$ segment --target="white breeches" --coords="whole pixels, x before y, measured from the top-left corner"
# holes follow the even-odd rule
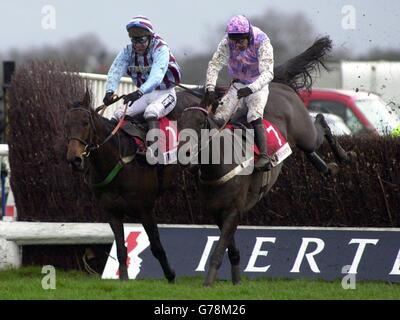
[[[269,85],[264,86],[262,89],[246,97],[239,100],[237,97],[237,90],[247,86],[243,84],[236,82],[231,85],[228,91],[221,101],[222,103],[218,108],[215,115],[216,119],[222,119],[225,121],[229,120],[232,116],[237,111],[246,106],[248,107],[247,120],[249,123],[259,118],[263,118],[264,110],[266,106],[269,94]]]
[[[126,115],[133,117],[139,114],[143,114],[145,119],[151,118],[155,118],[159,119],[165,116],[171,112],[174,108],[176,104],[176,93],[174,88],[163,90],[153,90],[152,92],[145,94],[139,99],[134,102],[128,106]],[[113,117],[119,120],[123,113],[125,106],[123,105],[116,110]]]

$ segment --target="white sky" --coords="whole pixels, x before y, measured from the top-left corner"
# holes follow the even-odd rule
[[[0,0],[0,52],[4,53],[13,48],[26,49],[48,45],[56,45],[67,39],[74,38],[83,33],[92,32],[97,33],[102,41],[115,51],[120,50],[128,41],[125,26],[128,20],[133,16],[141,14],[147,16],[152,20],[157,32],[166,39],[174,52],[190,54],[200,52],[210,45],[210,39],[220,39],[215,34],[216,27],[227,22],[232,15],[243,14],[250,16],[259,15],[272,8],[286,13],[303,12],[319,34],[327,34],[331,36],[336,46],[344,46],[359,54],[375,46],[400,49],[400,1],[394,0],[346,0],[327,0],[323,1],[307,0],[203,0],[199,1],[177,0],[162,1],[158,0],[147,1],[117,0],[111,1],[97,0]],[[45,30],[42,26],[44,15],[41,11],[45,5],[54,6],[56,15],[56,30]],[[342,8],[346,5],[353,6],[356,16],[356,30],[345,30],[342,26],[343,15]]]

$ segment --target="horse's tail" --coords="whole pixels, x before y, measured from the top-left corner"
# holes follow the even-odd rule
[[[312,46],[302,53],[286,62],[285,63],[274,68],[274,77],[273,82],[279,82],[288,85],[296,91],[303,88],[310,90],[313,84],[313,80],[311,74],[314,71],[320,71],[320,65],[326,70],[328,69],[324,63],[324,59],[326,55],[332,48],[332,40],[327,36],[325,36],[316,40]]]

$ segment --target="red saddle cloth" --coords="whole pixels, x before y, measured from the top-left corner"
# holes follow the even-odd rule
[[[265,133],[267,140],[267,150],[268,156],[272,157],[273,155],[283,147],[284,147],[287,142],[285,138],[282,135],[279,130],[276,126],[265,119],[263,119],[263,124],[265,129]],[[257,156],[261,153],[260,152],[257,146],[255,144],[253,147],[255,155]],[[232,124],[228,123],[226,127],[232,130],[235,128]]]
[[[179,135],[177,126],[175,121],[171,121],[166,117],[164,117],[159,119],[160,130],[164,133],[161,137],[160,142],[160,148],[163,153],[169,153],[177,150],[178,143],[178,139]],[[146,152],[146,141],[141,138],[137,136],[133,136],[134,140],[140,151]],[[126,125],[129,121],[124,121],[122,126]]]

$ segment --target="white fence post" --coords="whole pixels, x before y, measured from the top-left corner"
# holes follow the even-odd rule
[[[22,263],[22,256],[21,249],[16,242],[0,238],[0,270],[2,270],[10,268],[17,268],[21,267]]]
[[[93,107],[96,108],[99,106],[103,105],[103,100],[105,93],[107,76],[98,74],[86,73],[78,73],[85,80],[92,92],[93,102]],[[133,83],[131,78],[127,77],[122,77],[118,88],[115,93],[119,95],[127,94],[132,92],[137,88]],[[114,104],[109,106],[105,111],[104,116],[108,118],[111,118],[115,110],[123,104],[122,99]],[[188,88],[193,89],[197,89],[200,87],[196,85],[183,84]],[[177,87],[176,89],[177,91],[182,90],[181,88]]]

